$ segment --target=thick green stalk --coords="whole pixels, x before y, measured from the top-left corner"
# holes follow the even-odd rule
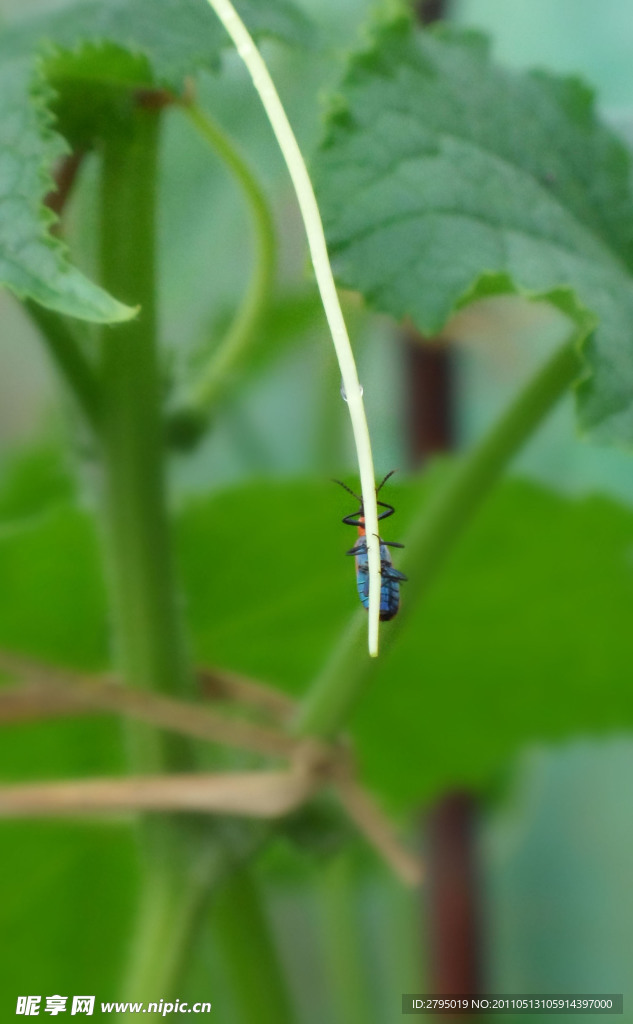
[[[158,113],[138,107],[131,115],[125,131],[104,140],[101,194],[101,261],[103,285],[112,293],[142,308],[134,321],[102,330],[101,351],[102,408],[100,433],[104,471],[104,512],[117,660],[128,685],[175,694],[186,692],[190,680],[173,581],[165,488],[161,389],[156,334],[155,293],[155,208]],[[158,999],[173,987],[172,969],[178,958],[174,950],[174,931],[187,896],[188,847],[197,828],[190,820],[147,815],[142,832],[144,864],[141,910],[132,950],[128,999]],[[139,725],[130,731],[131,769],[138,772],[172,771],[189,763],[187,742]]]
[[[553,355],[545,365],[528,383],[480,443],[453,467],[452,471],[424,506],[406,541],[406,557],[402,559],[402,567],[409,570],[405,604],[397,619],[392,623],[384,641],[385,650],[392,644],[406,617],[406,609],[422,596],[455,541],[512,458],[578,376],[581,369],[574,338]],[[301,705],[295,723],[295,732],[306,735],[332,736],[343,726],[375,667],[363,651],[364,615],[361,609],[352,619],[331,659],[313,685]]]
[[[169,693],[183,693],[189,684],[172,574],[164,476],[164,452],[160,375],[156,337],[155,286],[155,203],[158,114],[139,108],[129,134],[108,140],[104,147],[101,222],[102,283],[110,291],[141,307],[135,320],[102,330],[101,358],[103,455],[105,467],[106,513],[111,549],[111,568],[119,655],[129,684]],[[166,767],[160,760],[154,767]]]
[[[217,895],[213,905],[213,915],[218,940],[242,1021],[246,1024],[292,1024],[293,1016],[281,968],[256,883],[247,866],[235,866]]]
[[[128,684],[169,693],[185,693],[190,684],[172,572],[164,476],[164,430],[156,333],[154,232],[158,114],[142,107],[132,115],[128,133],[105,140],[103,158],[101,237],[103,285],[114,294],[142,307],[137,320],[103,331],[101,349],[103,394],[101,424],[105,481],[104,515],[109,544],[112,599],[119,661]],[[146,815],[142,831],[144,866],[140,907],[132,944],[125,999],[145,1001],[177,997],[191,945],[202,922],[209,889],[229,869],[227,849],[210,823],[198,817]],[[269,1002],[275,1022],[290,1021],[265,928],[257,916],[252,886],[242,872],[229,882],[237,916],[220,927],[249,948],[258,950],[252,968],[260,961],[259,1010]],[[130,734],[133,771],[158,772],[193,766],[187,742],[140,726]],[[247,984],[240,976],[238,988]]]
[[[325,867],[320,893],[320,900],[322,908],[323,936],[322,946],[328,974],[329,983],[336,1009],[334,1019],[341,1024],[369,1024],[376,1021],[378,1016],[371,996],[371,981],[367,959],[362,944],[362,925],[358,892],[359,877],[354,868],[349,849],[342,852]]]

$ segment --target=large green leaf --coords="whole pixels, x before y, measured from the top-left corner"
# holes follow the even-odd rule
[[[498,488],[456,546],[440,578],[417,607],[360,706],[355,725],[366,775],[403,807],[429,799],[451,786],[485,787],[518,749],[529,743],[558,742],[576,735],[597,736],[633,728],[633,695],[630,685],[630,618],[633,611],[632,512],[608,499],[595,496],[575,500],[555,495],[533,484],[509,481]],[[416,566],[406,566],[411,577]]]
[[[605,498],[574,500],[554,495],[533,484],[510,482],[500,486],[456,548],[440,580],[410,613],[393,651],[381,659],[352,725],[365,774],[396,806],[411,807],[452,785],[485,786],[520,746],[533,741],[555,741],[580,733],[597,733],[633,727],[633,699],[629,683],[629,620],[633,611],[632,512]],[[320,666],[356,604],[353,563],[341,555],[351,541],[337,517],[351,510],[344,496],[334,497],[325,487],[269,486],[239,490],[188,507],[181,521],[182,551],[191,622],[199,656],[266,678],[300,694]],[[387,539],[406,540],[406,523],[417,513],[429,485],[399,485],[389,488],[398,512]],[[206,537],[213,536],[217,546],[204,558]],[[415,576],[415,565],[404,564],[409,576]],[[401,598],[407,604],[406,583]]]
[[[53,186],[52,175],[56,162],[69,148],[55,129],[51,109],[74,142],[86,143],[86,120],[99,115],[107,98],[119,105],[122,92],[132,98],[136,88],[162,86],[181,91],[186,78],[204,68],[214,70],[229,39],[205,0],[110,0],[100,3],[82,4],[17,24],[0,34],[0,281],[22,299],[27,297],[64,314],[98,322],[112,322],[128,318],[135,312],[106,293],[70,264],[64,245],[49,232],[55,218],[42,202]],[[269,34],[288,41],[307,43],[310,38],[306,20],[287,0],[274,0],[263,5],[247,0],[238,5],[255,35]]]
[[[79,821],[15,821],[2,823],[2,871],[0,877],[0,929],[11,936],[0,960],[0,976],[7,1013],[14,1013],[17,994],[85,991],[109,995],[117,990],[126,951],[125,936],[130,927],[137,868],[133,831],[124,822]],[[92,521],[67,504],[71,485],[60,455],[51,447],[32,451],[8,465],[0,495],[1,645],[16,650],[29,651],[54,663],[97,668],[107,664],[108,635],[103,586]],[[119,773],[125,768],[120,724],[111,718],[88,717],[4,726],[0,748],[0,774],[5,781],[24,781]]]
[[[402,601],[409,614],[393,652],[382,660],[351,726],[365,777],[391,806],[410,809],[450,785],[486,786],[519,747],[529,741],[558,741],[577,733],[598,734],[632,727],[629,626],[633,601],[633,512],[605,498],[570,500],[525,483],[510,482],[499,487],[452,553],[444,574],[420,605],[411,609],[405,584]],[[300,696],[357,608],[353,560],[344,556],[354,533],[339,520],[352,510],[349,497],[332,484],[252,484],[185,504],[177,518],[179,570],[195,657],[253,674]],[[112,996],[124,954],[136,871],[130,831],[112,823],[2,823],[3,870],[0,876],[0,920],[12,937],[0,965],[6,992],[83,991]],[[0,491],[0,644],[58,663],[97,669],[108,663],[108,621],[96,523],[88,511],[77,509],[51,474],[51,459],[39,456],[12,471],[10,486]],[[3,728],[0,774],[10,780],[89,775],[123,770],[119,731],[111,720],[87,719]],[[387,539],[402,540],[433,483],[413,481],[388,487],[397,510]],[[417,567],[404,565],[412,578]],[[43,496],[35,500],[39,480]]]
[[[587,372],[578,392],[581,424],[601,435],[629,441],[633,438],[633,279],[633,211],[628,153],[614,135],[597,120],[590,91],[576,79],[558,79],[546,74],[517,74],[494,66],[481,36],[455,31],[415,32],[408,18],[379,25],[367,50],[352,57],[340,90],[330,110],[327,131],[316,162],[317,185],[339,284],[360,290],[374,307],[399,317],[410,316],[425,333],[437,333],[455,309],[476,298],[496,292],[518,291],[549,299],[577,322],[579,338],[586,339],[597,324],[592,340],[584,348]]]
[[[454,783],[485,784],[517,748],[531,740],[555,740],[581,732],[597,732],[633,726],[633,703],[629,683],[629,621],[633,604],[633,571],[630,559],[633,513],[607,499],[570,500],[523,482],[501,485],[454,551],[440,581],[409,614],[392,653],[380,659],[372,684],[352,725],[366,770],[376,786],[396,802],[407,806]],[[343,557],[352,532],[338,521],[350,509],[347,497],[327,484],[268,484],[238,488],[187,504],[178,518],[180,571],[196,658],[253,674],[301,695],[357,607],[353,560]],[[54,503],[48,512],[0,534],[0,644],[77,666],[106,664],[108,625],[94,523],[88,514]],[[426,499],[429,485],[412,483],[389,487],[399,513],[387,539],[406,539],[406,526]],[[411,577],[416,566],[403,564]]]
[[[0,38],[0,55],[31,52],[38,43],[73,52],[86,44],[112,43],[129,53],[145,57],[151,70],[151,82],[179,89],[186,77],[202,69],[217,70],[223,50],[231,44],[228,36],[206,0],[97,0],[67,6],[55,12],[34,17],[11,26]],[[304,14],[288,0],[273,0],[263,5],[256,0],[238,0],[235,5],[254,36],[270,36],[296,45],[309,46],[313,39],[310,23]]]
[[[68,458],[59,447],[48,441],[39,446],[6,456],[0,463],[2,485],[0,489],[0,528],[42,513],[53,505],[69,503],[74,497],[76,488]]]

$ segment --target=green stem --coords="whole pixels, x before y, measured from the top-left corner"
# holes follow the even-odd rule
[[[254,878],[245,866],[236,866],[218,893],[213,905],[213,914],[216,932],[231,985],[244,1024],[292,1024],[293,1018],[290,1001],[271,932]]]
[[[572,340],[559,349],[528,383],[480,443],[467,455],[457,463],[426,504],[406,541],[406,558],[402,565],[411,569],[404,608],[392,624],[384,642],[385,650],[393,643],[406,617],[406,606],[411,607],[423,594],[454,543],[511,459],[578,376],[580,367],[574,336]],[[363,651],[362,639],[365,628],[365,619],[361,609],[352,619],[330,661],[314,683],[300,707],[294,726],[298,734],[332,736],[345,724],[354,705],[360,697],[374,667]]]
[[[100,431],[104,468],[104,517],[107,536],[114,625],[119,665],[128,685],[177,694],[188,690],[190,679],[173,580],[165,488],[161,389],[156,336],[155,289],[155,209],[158,113],[141,107],[132,112],[127,130],[104,141],[101,195],[101,261],[103,286],[142,308],[136,320],[102,330],[101,351],[102,409]],[[128,998],[145,999],[158,998],[173,987],[174,926],[187,899],[187,864],[192,834],[198,827],[187,818],[147,815],[142,833],[145,862],[140,916],[133,948]],[[188,742],[139,725],[130,731],[131,769],[142,772],[172,771],[190,764]]]
[[[37,326],[47,344],[52,357],[74,395],[90,426],[96,431],[98,426],[101,396],[96,373],[85,356],[71,327],[65,318],[59,314],[31,301],[27,301],[24,305],[31,318]]]
[[[335,1020],[345,1024],[369,1024],[377,1019],[371,996],[371,979],[368,975],[367,958],[364,954],[362,942],[363,931],[359,913],[358,885],[359,877],[355,872],[350,849],[336,856],[325,868],[321,890],[323,922],[323,947],[333,999],[336,1007]]]
[[[142,998],[173,1000],[182,995],[183,981],[186,977],[197,939],[206,922],[206,914],[210,890],[221,883],[230,867],[224,848],[210,834],[203,847],[200,843],[200,835],[191,830],[192,842],[186,852],[190,863],[185,870],[174,871],[171,881],[165,872],[156,875],[149,863],[148,878],[144,879],[132,948],[132,958],[129,966],[126,998],[135,1001]],[[174,829],[183,828],[184,818],[173,821]],[[186,832],[182,837],[186,845]]]
[[[273,219],[267,200],[256,178],[230,140],[216,123],[196,105],[188,104],[185,108],[189,118],[206,141],[210,143],[231,171],[241,187],[252,214],[256,238],[256,254],[254,270],[244,299],[227,333],[201,373],[189,401],[192,407],[204,414],[211,409],[250,346],[257,339],[257,331],[271,295],[274,283],[276,256],[276,240]]]
[[[129,684],[170,693],[181,693],[188,688],[189,681],[174,593],[165,492],[161,387],[156,339],[155,282],[155,201],[158,118],[154,112],[139,108],[129,135],[110,139],[104,147],[101,226],[102,282],[108,290],[142,306],[136,319],[102,331],[102,435],[106,480],[106,514],[110,533],[115,612],[120,657]]]

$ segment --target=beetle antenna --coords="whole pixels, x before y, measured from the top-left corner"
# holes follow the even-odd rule
[[[380,491],[383,486],[387,481],[397,470],[393,469],[386,475],[376,489],[376,495]]]
[[[333,478],[332,482],[334,482],[338,484],[342,487],[349,493],[358,500],[362,508],[363,501],[361,497],[357,495],[354,491],[343,482],[337,479]]]

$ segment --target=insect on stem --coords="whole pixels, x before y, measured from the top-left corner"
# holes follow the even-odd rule
[[[323,227],[313,188],[300,150],[284,109],[267,68],[248,31],[229,0],[208,0],[211,6],[226,29],[243,61],[259,94],[285,161],[295,189],[305,228],[314,271],[336,352],[351,420],[359,467],[364,514],[367,526],[368,630],[369,656],[377,657],[381,583],[381,557],[378,537],[378,519],[372,454],[368,427],[355,363],[336,289],[329,260]]]
[[[376,532],[375,536],[379,545],[381,560],[380,620],[387,621],[395,617],[399,608],[399,584],[408,578],[393,567],[389,547],[403,548],[401,543],[384,541]],[[342,481],[334,480],[361,503],[356,512],[344,517],[342,523],[358,527],[359,542],[346,553],[355,557],[357,586],[359,597],[365,609],[369,603],[367,539],[363,500]],[[386,510],[378,514],[378,520],[383,520],[394,514],[395,510],[393,506],[383,501],[377,501],[377,505]],[[393,475],[393,469],[383,479],[376,489],[376,497],[386,481]]]

